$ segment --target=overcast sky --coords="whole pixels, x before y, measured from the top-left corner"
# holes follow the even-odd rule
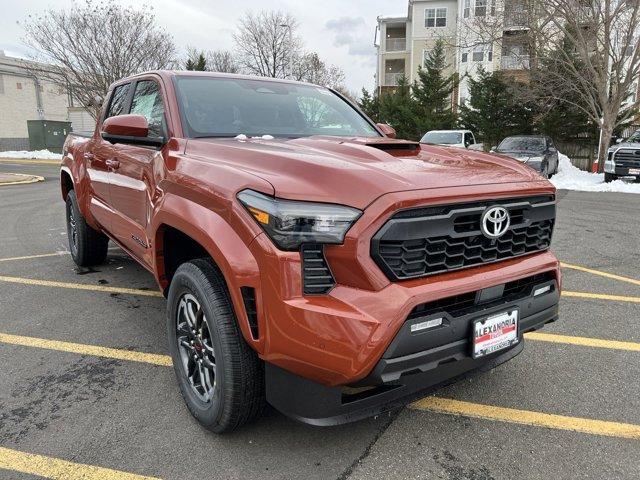
[[[152,2],[139,0],[119,1],[119,3],[137,6],[153,3],[157,22],[172,33],[179,49],[183,52],[188,44],[204,50],[229,49],[233,46],[231,34],[240,16],[247,11],[257,12],[264,8],[291,12],[300,22],[299,34],[303,39],[307,50],[316,50],[325,61],[336,64],[345,71],[347,88],[358,91],[364,86],[371,89],[374,83],[375,65],[375,50],[373,43],[377,15],[405,14],[407,7],[407,0],[237,0],[233,1],[219,0],[156,0]],[[26,19],[29,14],[40,12],[48,8],[63,8],[72,5],[71,0],[26,0],[10,1],[3,1],[3,13],[0,19],[0,47],[7,55],[27,57],[29,53],[22,41],[23,32],[17,22]]]

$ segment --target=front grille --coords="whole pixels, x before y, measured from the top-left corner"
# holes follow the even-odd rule
[[[393,216],[372,239],[372,257],[391,280],[409,279],[498,261],[541,251],[550,247],[555,218],[555,202],[553,196],[540,196],[515,199],[449,205],[416,209],[400,212]],[[481,216],[486,209],[494,205],[501,205],[509,211],[511,222],[508,231],[499,239],[491,239],[483,235],[480,229]]]
[[[333,288],[335,281],[327,263],[325,259],[322,245],[312,245],[306,244],[301,246],[303,290],[304,294],[324,294],[328,292]]]
[[[626,149],[619,149],[614,155],[616,166],[630,168],[640,168],[640,150]]]
[[[480,307],[489,308],[505,303],[516,301],[531,296],[534,286],[555,280],[555,276],[552,271],[547,273],[538,274],[504,284],[503,294],[486,302],[479,301],[479,291],[475,291],[455,296],[445,298],[416,306],[412,311],[408,317],[409,320],[430,316],[436,314],[447,314],[454,318],[463,316]]]

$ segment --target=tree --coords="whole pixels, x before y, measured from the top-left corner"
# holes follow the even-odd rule
[[[460,121],[463,126],[477,133],[484,142],[486,150],[497,143],[505,137],[511,135],[532,133],[533,111],[530,105],[523,104],[505,80],[504,76],[500,71],[491,73],[479,68],[477,78],[469,78],[469,90],[470,94],[469,105],[461,105]]]
[[[187,52],[187,59],[185,63],[185,69],[192,71],[207,71],[207,61],[205,57],[205,53],[201,51],[197,51],[194,47],[188,47]]]
[[[414,140],[419,140],[424,132],[421,131],[417,121],[417,104],[412,94],[412,89],[407,79],[403,76],[398,80],[397,85],[392,92],[386,92],[381,94],[379,99],[380,111],[380,121],[391,125],[396,131],[398,138]]]
[[[294,60],[302,56],[301,42],[295,34],[298,24],[297,20],[290,14],[277,11],[263,11],[256,15],[248,13],[239,21],[238,30],[233,36],[239,55],[239,61],[241,66],[247,73],[266,77],[283,78],[290,76]]]
[[[234,56],[232,52],[224,50],[226,51],[212,51],[207,54],[207,66],[210,71],[226,73],[240,73],[240,67],[237,60]]]
[[[451,107],[451,96],[458,82],[456,73],[446,76],[444,73],[447,67],[443,40],[438,40],[425,61],[424,68],[419,66],[418,77],[413,86],[413,95],[417,104],[417,121],[419,130],[424,133],[430,130],[453,128],[457,118]]]
[[[151,9],[145,8],[137,10],[132,7],[124,7],[111,1],[100,3],[88,0],[82,5],[75,5],[69,10],[47,10],[42,14],[31,16],[22,25],[25,31],[25,43],[37,52],[33,59],[46,63],[52,64],[54,68],[35,69],[37,74],[65,89],[81,104],[90,107],[89,111],[95,118],[111,83],[124,77],[148,70],[170,68],[175,64],[176,49],[172,37],[157,26]]]
[[[310,52],[294,60],[292,75],[293,79],[311,83],[332,88],[342,88],[345,77],[344,72],[339,67],[332,65],[328,65],[320,59],[319,55],[315,52]]]
[[[380,122],[380,103],[379,96],[376,94],[373,95],[366,90],[367,89],[363,87],[361,96],[358,102],[359,106],[366,115],[370,118],[376,122]]]
[[[581,100],[576,106],[584,111],[593,123],[600,127],[600,139],[598,153],[600,171],[604,166],[604,161],[611,137],[615,129],[626,116],[624,111],[632,106],[627,100],[634,86],[640,77],[640,49],[638,39],[640,16],[640,2],[623,0],[592,0],[588,2],[580,2],[573,0],[547,0],[547,6],[550,13],[546,30],[547,41],[542,53],[560,53],[555,59],[558,72],[549,77],[545,93],[550,97],[560,99],[572,93],[578,94]],[[570,48],[556,48],[565,44]]]

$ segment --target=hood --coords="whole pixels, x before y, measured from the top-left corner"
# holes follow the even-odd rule
[[[318,136],[296,139],[205,139],[189,140],[185,153],[205,160],[229,163],[272,183],[277,197],[344,204],[362,209],[380,196],[388,193],[413,190],[465,186],[540,181],[541,177],[528,167],[505,157],[457,148],[422,144],[400,140],[363,138],[323,137]]]
[[[623,143],[616,144],[611,147],[610,150],[617,150],[621,148],[623,148],[640,149],[640,143],[636,142],[621,142]]]
[[[530,152],[500,152],[501,155],[505,155],[516,160],[520,161],[525,163],[535,158],[539,159],[545,156],[543,152],[538,153]]]

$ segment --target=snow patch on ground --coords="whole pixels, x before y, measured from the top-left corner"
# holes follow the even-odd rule
[[[557,174],[552,177],[550,181],[559,189],[595,192],[608,192],[631,193],[640,194],[640,183],[632,183],[632,180],[627,179],[623,180],[621,179],[608,183],[604,183],[604,174],[600,174],[592,173],[581,170],[574,166],[566,155],[559,154],[559,169]]]
[[[53,153],[47,150],[41,150],[37,151],[4,151],[0,152],[0,158],[28,159],[43,159],[60,160],[62,157],[62,155],[58,153]]]

